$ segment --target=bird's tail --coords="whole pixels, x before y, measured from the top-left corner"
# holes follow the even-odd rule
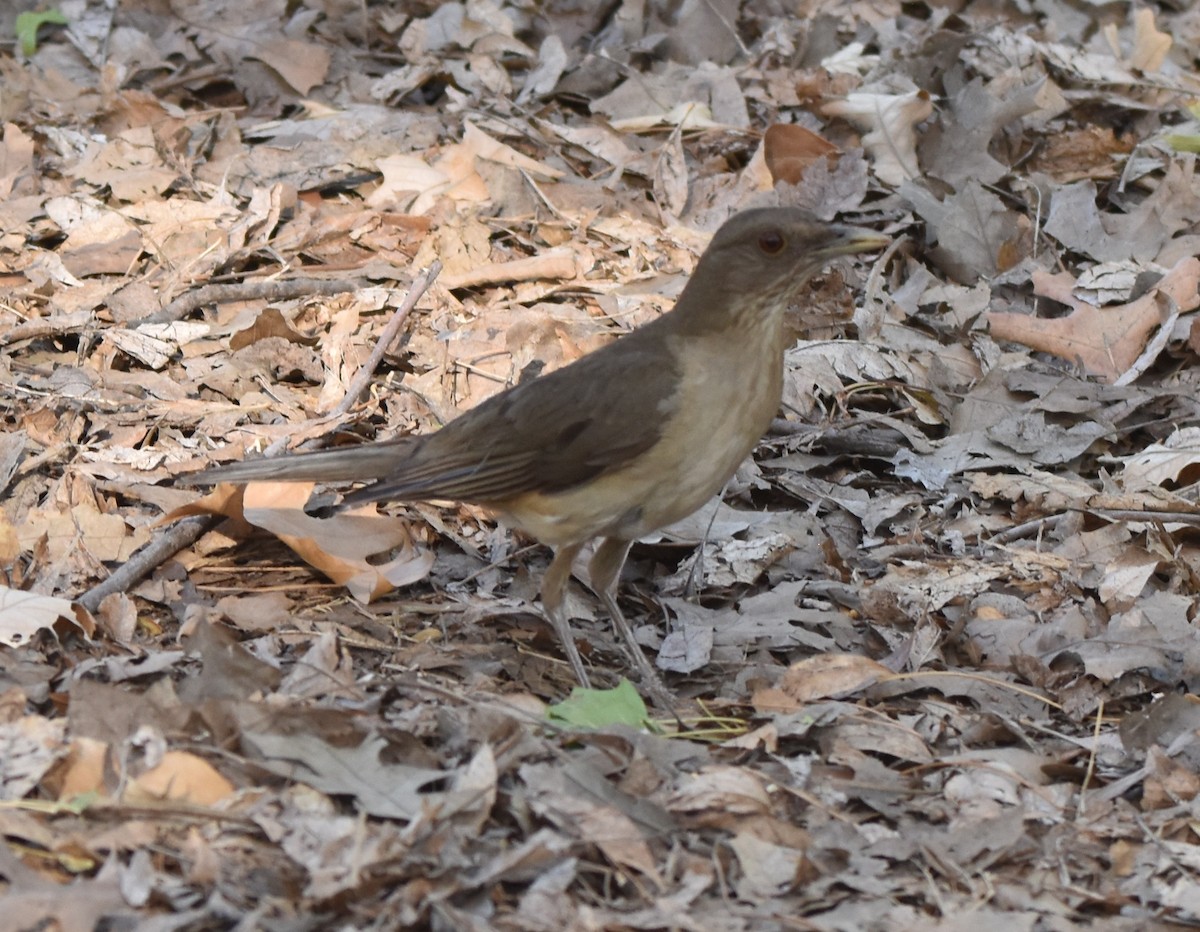
[[[370,481],[392,473],[407,457],[414,444],[412,438],[405,437],[387,441],[242,461],[211,468],[179,477],[178,484],[192,486],[214,484],[219,482],[276,481]]]

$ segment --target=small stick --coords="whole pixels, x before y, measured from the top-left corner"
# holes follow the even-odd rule
[[[551,279],[559,280],[574,279],[577,274],[575,253],[569,249],[559,248],[526,258],[488,264],[448,276],[442,282],[447,289],[457,289],[504,282],[515,282]]]
[[[347,414],[357,399],[366,389],[373,375],[391,344],[395,340],[412,309],[436,279],[442,268],[441,263],[435,259],[430,266],[414,279],[402,304],[397,310],[378,340],[369,358],[359,370],[340,403],[330,415],[335,418]]]
[[[179,551],[192,544],[224,518],[215,516],[195,516],[183,520],[157,532],[153,538],[107,578],[75,600],[89,611],[95,612],[107,595],[126,591]]]
[[[353,291],[368,286],[366,281],[359,279],[328,280],[320,279],[298,278],[286,280],[254,281],[226,284],[210,284],[191,291],[173,300],[161,310],[128,324],[130,328],[146,324],[171,323],[182,319],[195,310],[207,304],[218,304],[244,300],[265,299],[275,301],[287,300],[312,295],[330,296]]]
[[[37,318],[17,324],[0,333],[0,346],[18,342],[29,339],[37,339],[84,331],[93,325],[92,316],[89,310],[57,314],[44,318]]]

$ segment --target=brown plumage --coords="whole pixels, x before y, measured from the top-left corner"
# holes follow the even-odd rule
[[[563,610],[563,593],[575,557],[589,540],[602,539],[590,563],[590,578],[648,687],[663,701],[667,693],[636,642],[614,598],[618,577],[632,541],[687,516],[720,490],[764,433],[778,409],[782,391],[786,307],[804,282],[832,257],[880,248],[888,239],[871,231],[819,222],[795,208],[750,209],[730,219],[716,233],[671,312],[563,368],[495,395],[433,433],[351,447],[242,462],[207,470],[188,478],[195,483],[256,480],[369,482],[344,497],[344,505],[385,500],[447,499],[479,504],[556,550],[542,585],[543,605],[580,682],[589,681]]]

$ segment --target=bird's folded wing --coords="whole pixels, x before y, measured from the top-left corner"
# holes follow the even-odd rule
[[[442,498],[483,503],[501,502],[529,492],[550,493],[564,491],[620,467],[652,447],[662,436],[663,426],[673,410],[679,370],[665,344],[642,329],[576,362],[568,370],[558,370],[482,403],[433,434],[420,438],[406,456],[398,457],[390,470],[377,473],[378,481],[347,496],[347,503],[392,499]]]

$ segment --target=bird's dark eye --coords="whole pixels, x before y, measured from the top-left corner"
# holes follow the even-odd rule
[[[782,234],[776,231],[772,231],[761,234],[758,240],[758,245],[762,252],[772,256],[777,255],[783,251],[786,246],[786,239]]]

